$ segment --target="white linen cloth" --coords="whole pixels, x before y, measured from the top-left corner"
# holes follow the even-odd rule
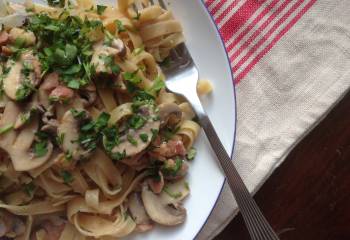
[[[248,188],[252,192],[256,192],[259,188],[273,172],[283,161],[292,148],[315,126],[346,93],[350,86],[350,9],[348,0],[318,0],[310,9],[256,65],[236,86],[238,124],[234,156],[233,160]],[[196,239],[212,239],[230,222],[237,213],[237,205],[226,183],[217,204],[205,226]]]

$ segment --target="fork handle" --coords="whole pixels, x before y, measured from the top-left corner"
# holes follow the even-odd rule
[[[201,104],[198,97],[192,97],[190,101],[196,113],[200,123],[205,132],[208,139],[217,157],[226,176],[227,181],[236,200],[252,240],[278,240],[278,237],[262,213],[246,187],[243,181],[226,151],[221,142],[209,118]]]

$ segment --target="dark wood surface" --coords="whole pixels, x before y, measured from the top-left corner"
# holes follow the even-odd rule
[[[256,194],[255,199],[265,215],[282,240],[350,240],[350,92],[329,114],[290,154],[284,162],[273,174]],[[240,213],[215,240],[248,240],[249,236]]]

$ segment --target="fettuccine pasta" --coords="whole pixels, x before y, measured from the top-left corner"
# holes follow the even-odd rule
[[[48,5],[40,5],[27,0],[24,5],[8,4],[0,0],[0,35],[0,146],[2,150],[0,162],[0,238],[42,240],[119,239],[132,233],[149,231],[157,224],[172,226],[183,223],[187,215],[182,202],[189,193],[188,183],[184,180],[190,161],[194,159],[196,152],[193,146],[201,128],[194,119],[195,115],[189,103],[165,90],[165,79],[159,64],[166,64],[170,51],[184,41],[182,27],[170,12],[157,5],[150,5],[147,1],[119,0],[115,6],[98,5],[92,0],[70,0],[48,1]],[[199,92],[206,93],[212,91],[209,83],[201,82]],[[134,4],[142,6],[142,10],[137,11]]]

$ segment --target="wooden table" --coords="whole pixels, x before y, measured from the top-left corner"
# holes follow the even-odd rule
[[[328,115],[290,154],[284,162],[273,174],[256,194],[255,199],[265,215],[282,240],[350,240],[350,92]],[[250,239],[240,213],[215,240],[246,240]]]

